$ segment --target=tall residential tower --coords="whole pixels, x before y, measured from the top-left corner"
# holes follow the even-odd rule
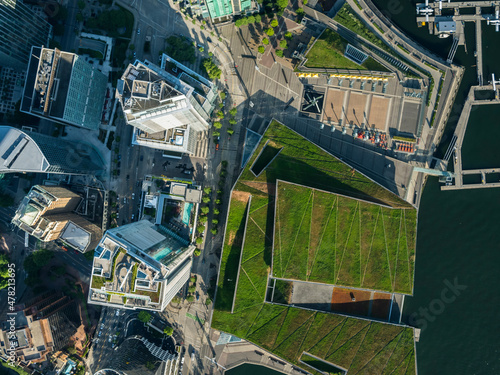
[[[216,87],[209,81],[163,54],[163,60],[168,59],[175,71],[168,72],[147,61],[143,63],[138,61],[129,65],[118,84],[117,97],[121,104],[128,124],[134,126],[133,144],[159,149],[178,155],[185,153],[194,154],[198,137],[200,133],[208,129],[208,121],[217,96]]]

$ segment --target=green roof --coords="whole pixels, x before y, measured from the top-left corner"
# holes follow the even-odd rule
[[[276,203],[276,179],[287,179],[297,184],[307,184],[326,191],[353,195],[368,201],[395,207],[412,209],[410,205],[338,160],[285,126],[273,120],[268,128],[233,189],[227,223],[212,324],[213,328],[229,333],[252,342],[309,371],[310,367],[300,362],[305,352],[348,370],[350,374],[416,374],[413,329],[409,327],[378,322],[265,302],[267,289],[267,282],[273,261],[272,253]],[[287,202],[304,215],[307,210],[293,201]],[[266,144],[279,152],[261,152]],[[253,164],[260,155],[267,159]],[[259,173],[257,177],[251,170],[253,166]],[[331,199],[339,199],[333,194]],[[380,209],[382,205],[372,205]],[[293,225],[291,231],[298,230]]]

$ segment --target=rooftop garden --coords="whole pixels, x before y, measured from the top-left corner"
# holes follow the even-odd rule
[[[216,301],[215,308],[224,311],[230,311],[232,307],[238,268],[244,232],[249,194],[233,194],[230,201],[230,210],[228,215],[224,240],[218,284],[218,297]]]
[[[373,59],[372,57],[368,57],[362,65],[359,65],[344,56],[345,50],[348,44],[348,42],[333,30],[327,28],[315,43],[306,56],[307,60],[305,66],[309,68],[319,68],[350,69],[363,70],[388,71],[385,67]]]
[[[275,277],[309,281],[315,281],[344,286],[348,286],[412,294],[416,228],[416,209],[395,209],[297,185],[279,181],[277,187],[277,197],[274,246],[273,273]],[[288,202],[295,202],[291,206]]]
[[[272,264],[272,244],[273,240],[276,180],[280,178],[292,180],[296,183],[309,183],[327,190],[347,192],[396,206],[407,207],[406,203],[342,163],[285,126],[273,121],[268,128],[232,192],[231,206],[228,219],[212,325],[216,329],[236,335],[272,352],[292,363],[314,373],[310,366],[314,360],[309,365],[299,362],[304,352],[348,370],[350,374],[412,374],[416,373],[413,334],[412,328],[364,320],[265,302],[267,280]],[[275,148],[283,148],[279,155],[266,167],[258,178],[249,170],[267,141]],[[237,251],[227,245],[228,238],[234,239],[237,233],[244,233],[246,224],[245,243],[240,242]],[[251,194],[247,220],[245,216],[247,201],[239,205],[233,204],[237,196],[247,196]],[[238,263],[241,255],[241,263],[237,286],[234,294]],[[235,293],[233,314],[229,309]],[[226,283],[227,278],[234,281],[230,284]],[[227,261],[229,256],[235,259],[231,262]],[[300,206],[304,215],[305,206]],[[223,302],[217,302],[221,295]],[[330,199],[339,199],[332,195]]]

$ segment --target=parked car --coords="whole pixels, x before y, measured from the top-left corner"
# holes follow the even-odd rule
[[[125,205],[127,202],[127,201],[126,197],[124,197],[123,202]]]
[[[64,246],[60,247],[63,248],[61,249],[67,252],[68,250],[69,249]]]
[[[219,143],[217,143],[215,149],[216,151],[219,150]]]
[[[137,34],[140,35],[140,31],[141,31],[139,27],[137,30]]]
[[[135,199],[135,193],[132,193],[132,199]]]

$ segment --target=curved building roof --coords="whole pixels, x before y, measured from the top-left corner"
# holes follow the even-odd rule
[[[24,132],[16,128],[5,126],[0,126],[0,172],[45,172],[50,165],[46,158],[35,141]]]
[[[70,141],[60,139],[37,133],[25,132],[19,129],[7,126],[0,126],[0,173],[15,172],[37,172],[52,173],[75,174],[97,174],[104,169],[104,162],[94,147],[87,143]]]

